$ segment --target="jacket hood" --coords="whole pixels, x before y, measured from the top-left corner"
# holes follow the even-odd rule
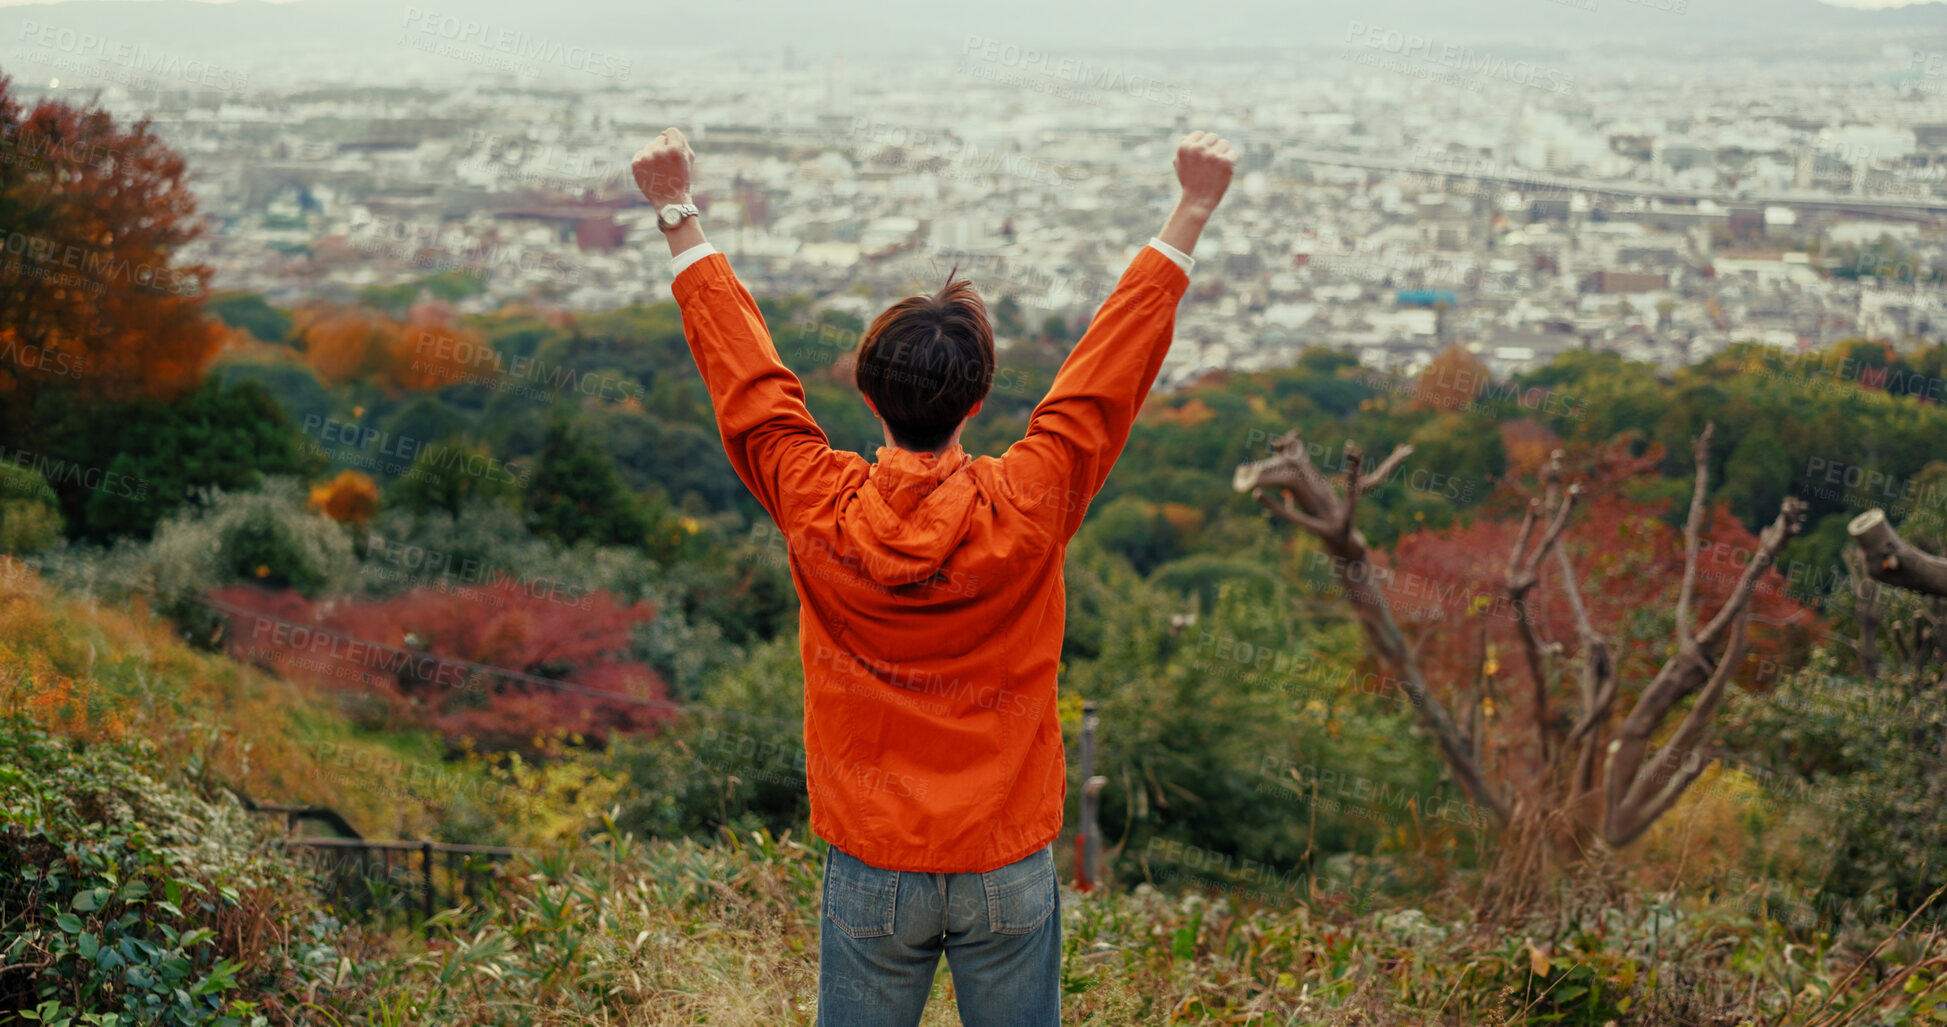
[[[860,572],[886,587],[929,580],[966,537],[979,498],[966,451],[957,443],[942,454],[924,454],[891,447],[879,447],[865,485],[840,520],[843,537],[861,550]]]

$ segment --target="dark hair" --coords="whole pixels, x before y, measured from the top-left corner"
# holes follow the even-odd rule
[[[946,443],[974,405],[984,399],[990,389],[995,369],[993,335],[984,304],[970,281],[955,278],[951,271],[944,286],[931,296],[915,296],[898,302],[877,317],[862,336],[855,365],[855,382],[862,393],[870,399],[897,446],[916,451],[934,450]]]

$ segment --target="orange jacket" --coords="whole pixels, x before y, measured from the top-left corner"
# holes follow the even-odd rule
[[[680,272],[673,285],[692,353],[709,390],[730,463],[779,527],[801,604],[800,632],[805,682],[804,742],[813,831],[844,851],[879,869],[978,873],[1009,864],[1049,844],[1060,833],[1065,797],[1065,755],[1056,706],[1057,672],[1065,624],[1064,553],[1092,497],[1100,490],[1165,357],[1188,276],[1167,255],[1142,248],[1032,414],[1026,436],[1000,456],[971,459],[957,446],[937,457],[881,446],[875,463],[833,448],[804,405],[801,383],[779,359],[757,306],[721,254],[708,255]]]

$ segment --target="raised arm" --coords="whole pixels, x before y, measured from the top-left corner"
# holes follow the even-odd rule
[[[1230,182],[1237,155],[1218,135],[1198,131],[1182,139],[1173,162],[1182,192],[1156,240],[1139,252],[1060,369],[1049,392],[1031,416],[1026,436],[1001,458],[1018,502],[1059,512],[1064,539],[1078,530],[1088,502],[1099,492],[1129,436],[1135,418],[1158,373],[1173,336],[1175,309],[1188,285],[1189,256]]]
[[[722,439],[734,470],[780,527],[789,533],[792,504],[813,498],[819,482],[830,482],[829,463],[845,458],[834,451],[806,407],[801,382],[780,360],[757,305],[732,272],[727,260],[709,245],[697,218],[692,215],[673,227],[663,226],[677,275],[672,287],[681,310],[686,339],[710,395]],[[672,206],[692,203],[690,186],[694,155],[679,131],[671,127],[636,154],[631,164],[638,186],[659,213]]]

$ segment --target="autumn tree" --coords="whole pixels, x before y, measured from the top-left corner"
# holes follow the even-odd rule
[[[1400,583],[1394,569],[1373,554],[1356,524],[1360,496],[1385,480],[1413,451],[1402,446],[1370,470],[1355,447],[1348,448],[1342,488],[1316,469],[1295,431],[1279,441],[1274,456],[1237,467],[1233,488],[1253,495],[1267,511],[1315,536],[1361,626],[1369,652],[1394,676],[1458,785],[1503,829],[1519,832],[1542,826],[1558,839],[1591,837],[1614,849],[1630,845],[1669,810],[1711,762],[1711,724],[1751,643],[1749,630],[1761,581],[1798,525],[1802,504],[1787,498],[1773,521],[1726,564],[1716,538],[1708,556],[1723,572],[1703,569],[1710,427],[1693,444],[1696,472],[1681,541],[1681,576],[1671,613],[1672,644],[1658,665],[1624,660],[1613,625],[1599,631],[1564,539],[1573,513],[1585,503],[1583,486],[1569,481],[1559,450],[1540,472],[1541,485],[1508,539],[1503,531],[1498,581],[1457,592],[1477,612],[1493,611],[1511,634],[1509,663],[1520,667],[1525,684],[1502,693],[1508,736],[1493,740],[1479,713],[1483,690],[1500,670],[1483,639],[1470,672],[1439,668],[1423,649],[1427,637],[1409,638],[1394,610],[1402,594],[1450,598],[1437,579]],[[1572,626],[1566,639],[1556,638],[1539,600],[1545,579]],[[1626,709],[1620,708],[1626,678],[1647,677]],[[1616,543],[1613,537],[1596,542],[1584,559],[1600,562]],[[1743,530],[1721,514],[1712,525],[1713,534]],[[1526,749],[1522,759],[1493,756],[1496,747]],[[1706,617],[1702,601],[1714,591],[1719,599]]]
[[[63,396],[124,401],[145,397],[173,398],[195,387],[229,331],[202,310],[210,268],[176,263],[181,249],[201,233],[183,159],[160,140],[146,120],[124,131],[104,109],[85,110],[47,99],[24,111],[11,93],[10,80],[0,76],[0,144],[7,159],[0,162],[0,222],[8,236],[0,261],[0,397],[8,438],[34,440],[34,421]]]
[[[401,322],[382,312],[359,306],[320,305],[300,311],[294,321],[294,331],[308,364],[329,384],[370,381],[393,394],[436,389],[501,373],[498,358],[489,345],[461,326],[450,303],[430,300],[413,306]]]

